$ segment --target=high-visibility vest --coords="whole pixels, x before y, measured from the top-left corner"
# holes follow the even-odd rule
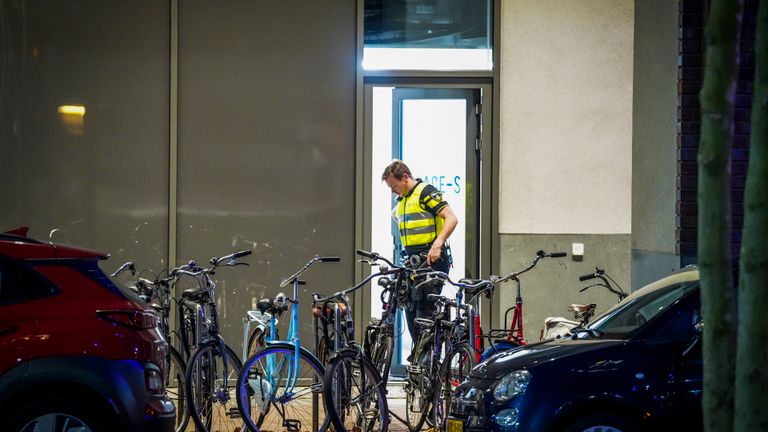
[[[398,222],[399,231],[401,243],[403,247],[427,245],[431,244],[436,238],[441,229],[444,224],[444,218],[434,215],[428,210],[423,207],[420,198],[422,192],[428,183],[420,182],[414,188],[411,193],[402,198],[398,203],[395,209],[395,216]],[[425,205],[429,205],[431,200],[435,200],[430,196],[425,197]]]

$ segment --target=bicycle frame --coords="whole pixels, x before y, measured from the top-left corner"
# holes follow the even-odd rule
[[[526,345],[527,343],[524,338],[523,317],[523,302],[521,294],[521,283],[517,275],[513,279],[516,284],[516,294],[515,305],[512,309],[513,313],[512,321],[509,328],[506,340],[517,343],[521,345]]]
[[[290,364],[288,365],[287,384],[278,400],[291,400],[298,380],[301,344],[299,333],[299,325],[298,318],[299,314],[298,287],[302,282],[299,278],[300,275],[316,262],[336,262],[340,261],[340,257],[321,257],[317,256],[312,259],[300,270],[288,278],[281,282],[280,287],[284,287],[289,284],[293,284],[293,297],[287,299],[291,304],[291,313],[289,321],[289,329],[285,340],[276,340],[277,329],[276,328],[276,317],[273,316],[270,320],[270,331],[266,341],[267,344],[278,342],[286,342],[294,346],[294,354],[290,360]],[[277,384],[283,377],[276,373],[284,368],[283,359],[276,365],[273,358],[268,356],[265,367],[268,381],[275,389]]]

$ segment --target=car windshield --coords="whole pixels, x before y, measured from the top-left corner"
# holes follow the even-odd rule
[[[589,326],[589,330],[605,338],[616,339],[624,339],[629,337],[684,296],[698,287],[698,281],[682,281],[659,288],[649,289],[645,293],[639,292],[618,304],[602,315]]]

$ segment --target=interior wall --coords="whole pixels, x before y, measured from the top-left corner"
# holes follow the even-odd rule
[[[30,227],[29,236],[41,240],[73,244],[110,253],[112,257],[100,265],[110,272],[126,260],[134,260],[140,268],[158,271],[167,265],[169,92],[169,4],[150,0],[129,2],[96,0],[72,2],[42,1],[1,1],[0,6],[3,24],[0,28],[0,135],[0,170],[4,179],[0,184],[0,232],[26,225]],[[57,109],[63,105],[83,106],[84,115],[60,114]]]
[[[146,1],[86,0],[74,2],[9,0],[0,2],[3,14],[0,103],[0,164],[2,168],[0,230],[30,225],[32,237],[102,250],[113,255],[102,267],[110,272],[126,259],[135,261],[138,269],[160,271],[168,266],[170,112],[178,109],[178,182],[177,265],[192,259],[205,266],[211,257],[251,248],[254,256],[241,260],[251,265],[217,271],[217,296],[224,335],[237,352],[242,339],[242,318],[260,296],[278,294],[280,282],[317,254],[342,256],[341,264],[316,264],[306,275],[307,284],[300,293],[302,338],[310,345],[311,292],[332,293],[348,286],[352,278],[354,243],[355,105],[357,20],[355,0],[295,3],[279,1],[231,1],[223,4],[192,0],[179,2],[178,107],[170,107],[171,47],[171,2]],[[80,119],[58,115],[57,107],[64,104],[85,105],[86,114]]]
[[[629,290],[630,260],[630,234],[632,226],[632,196],[633,62],[634,2],[630,0],[613,1],[599,0],[510,0],[501,3],[500,58],[499,232],[500,240],[500,274],[523,269],[533,258],[537,250],[568,252],[566,259],[544,261],[522,278],[527,339],[536,341],[544,318],[551,315],[566,316],[569,303],[596,302],[602,311],[617,301],[610,295],[592,290],[586,294],[580,294],[578,276],[602,268]],[[515,294],[511,283],[499,292],[493,314],[497,326],[503,323],[505,310],[514,304]],[[571,257],[573,243],[584,243],[585,255],[578,262]]]
[[[291,275],[316,254],[342,256],[342,263],[318,263],[307,272],[300,294],[302,338],[311,345],[311,292],[330,294],[350,285],[354,262],[354,186],[356,35],[356,1],[306,2],[299,8],[289,2],[231,1],[226,6],[201,0],[180,2],[179,93],[178,255],[181,261],[192,258],[204,262],[213,255],[222,255],[234,250],[253,249],[253,256],[244,259],[251,267],[222,270],[217,293],[225,337],[235,345],[242,339],[242,317],[260,297],[283,291],[292,296],[291,287],[279,288],[280,280]]]
[[[663,0],[636,0],[635,19],[633,128],[632,177],[632,280],[634,286],[642,286],[679,268],[680,259],[676,252],[676,213],[675,208],[677,197],[677,115],[678,33],[678,2]]]

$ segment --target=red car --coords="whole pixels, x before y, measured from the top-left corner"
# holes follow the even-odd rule
[[[165,394],[162,371],[168,345],[156,328],[157,318],[154,312],[129,290],[113,282],[99,267],[99,261],[109,257],[104,253],[28,239],[25,228],[0,235],[0,413],[0,430],[13,432],[42,430],[83,431],[173,431],[175,408]]]

